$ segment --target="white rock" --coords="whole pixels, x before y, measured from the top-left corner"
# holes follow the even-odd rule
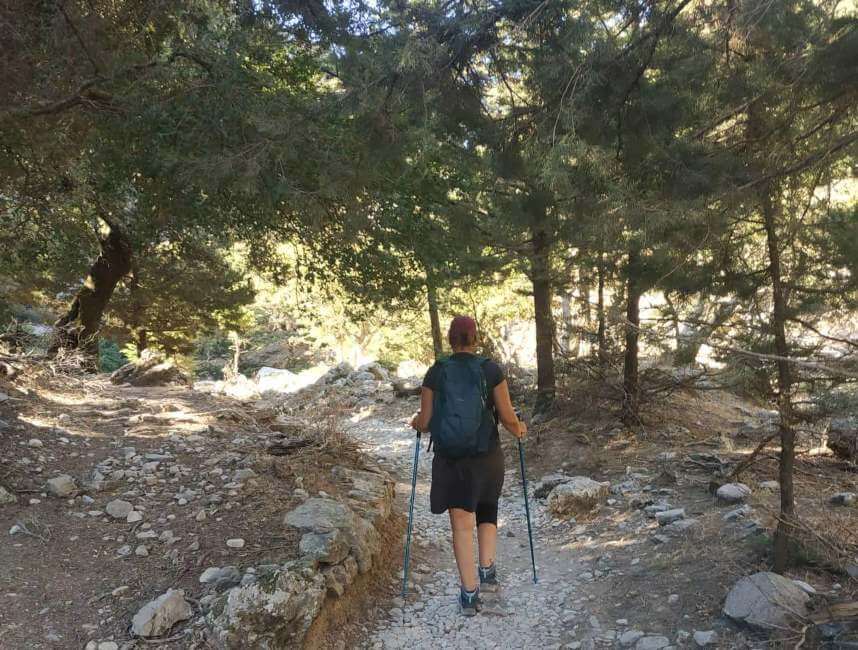
[[[39,448],[43,447],[43,443],[42,440],[35,438],[28,440],[28,446],[32,448]]]
[[[135,555],[139,557],[145,557],[149,555],[149,551],[147,546],[141,544],[136,547],[135,551]]]
[[[111,641],[106,641],[98,643],[97,650],[118,650],[119,648],[118,643]]]
[[[133,511],[129,512],[126,519],[127,523],[135,523],[143,520],[143,514],[140,512],[135,510],[131,510]]]
[[[234,538],[226,540],[226,545],[231,548],[239,549],[243,548],[245,544],[245,540],[241,538]]]
[[[178,622],[189,619],[192,614],[191,607],[184,597],[183,590],[170,590],[143,606],[133,617],[131,631],[135,636],[150,637],[160,636],[166,633]]]

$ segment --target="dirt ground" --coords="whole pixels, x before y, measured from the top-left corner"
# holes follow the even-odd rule
[[[266,445],[281,434],[270,429],[274,414],[181,387],[137,388],[115,386],[100,378],[52,377],[47,370],[34,368],[13,383],[0,382],[0,391],[9,397],[0,403],[0,484],[17,497],[17,503],[0,506],[0,648],[14,650],[45,648],[82,648],[89,640],[126,642],[131,618],[142,605],[170,588],[181,588],[196,606],[203,590],[197,579],[205,567],[233,565],[239,567],[283,562],[297,555],[297,534],[282,523],[283,514],[300,502],[293,494],[295,489],[333,494],[339,489],[327,479],[329,468],[340,463],[360,466],[360,456],[351,445],[318,443],[281,458],[266,453]],[[97,465],[108,458],[121,459],[129,446],[139,455],[154,454],[163,459],[150,484],[106,478],[101,490],[85,487]],[[144,515],[143,521],[132,524],[109,517],[104,511],[108,501],[128,498]],[[45,481],[62,473],[74,477],[79,489],[73,498],[56,498],[45,491]],[[117,555],[123,545],[138,546],[137,534],[150,526],[158,535],[169,529],[172,538],[145,540],[149,555]],[[256,476],[236,483],[232,478],[237,469],[252,469]],[[183,504],[176,495],[190,487],[200,495]],[[243,549],[227,547],[226,539],[243,538]],[[178,647],[185,647],[186,637],[179,635]],[[110,468],[125,467],[119,461]]]
[[[726,592],[740,577],[771,568],[770,546],[779,508],[779,492],[758,488],[762,482],[778,480],[777,445],[768,446],[736,479],[753,487],[748,503],[754,509],[748,519],[761,524],[755,534],[744,534],[740,526],[726,525],[722,516],[732,508],[715,506],[711,484],[728,482],[724,474],[713,475],[712,469],[682,460],[693,453],[713,454],[723,460],[728,471],[750,455],[763,437],[762,430],[742,424],[766,422],[768,406],[755,404],[724,391],[678,391],[660,403],[647,406],[640,426],[631,431],[611,415],[617,411],[610,402],[587,387],[581,389],[582,398],[561,403],[559,418],[533,428],[526,447],[534,478],[562,468],[566,473],[584,475],[616,485],[634,471],[658,475],[662,485],[673,493],[669,501],[700,522],[681,543],[658,545],[649,542],[631,547],[632,537],[616,528],[628,514],[601,512],[594,521],[598,543],[574,542],[596,567],[603,557],[627,557],[603,596],[612,616],[623,620],[635,612],[646,612],[656,628],[690,630],[696,625],[704,628],[720,618]],[[843,572],[844,563],[858,563],[858,508],[831,506],[827,499],[836,492],[858,492],[858,469],[834,458],[818,437],[800,437],[794,478],[797,514],[809,532],[806,546],[798,552],[788,576],[811,584],[820,595],[820,601],[858,602],[858,581]],[[847,554],[836,554],[825,541],[834,539]],[[670,462],[658,459],[664,452],[677,454]],[[676,599],[685,606],[679,610],[668,603]],[[735,647],[722,635],[721,647]],[[790,648],[802,639],[796,637],[787,643]]]

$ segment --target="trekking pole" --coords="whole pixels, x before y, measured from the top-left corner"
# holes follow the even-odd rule
[[[412,530],[414,504],[419,455],[421,440],[421,432],[417,429],[414,457],[409,514],[404,559],[404,564],[402,590],[402,597],[405,598],[407,593],[407,584],[410,554],[410,542]]]
[[[537,577],[531,521],[529,509],[527,486],[523,445],[521,438],[518,438],[518,448],[523,489],[525,509],[527,522],[528,534],[534,585],[538,581]],[[516,415],[521,418],[520,414],[516,409]]]

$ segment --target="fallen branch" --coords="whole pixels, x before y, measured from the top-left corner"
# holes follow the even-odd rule
[[[739,478],[740,473],[751,466],[757,457],[762,451],[772,440],[780,435],[780,431],[777,431],[765,437],[756,447],[747,458],[741,461],[736,467],[730,475],[730,480]]]

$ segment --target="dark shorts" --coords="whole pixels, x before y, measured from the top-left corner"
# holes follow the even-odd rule
[[[486,523],[497,523],[498,504],[504,480],[504,455],[498,443],[491,452],[481,456],[451,459],[435,454],[433,458],[430,503],[431,513],[440,514],[451,508],[459,508],[476,514],[477,524]]]

